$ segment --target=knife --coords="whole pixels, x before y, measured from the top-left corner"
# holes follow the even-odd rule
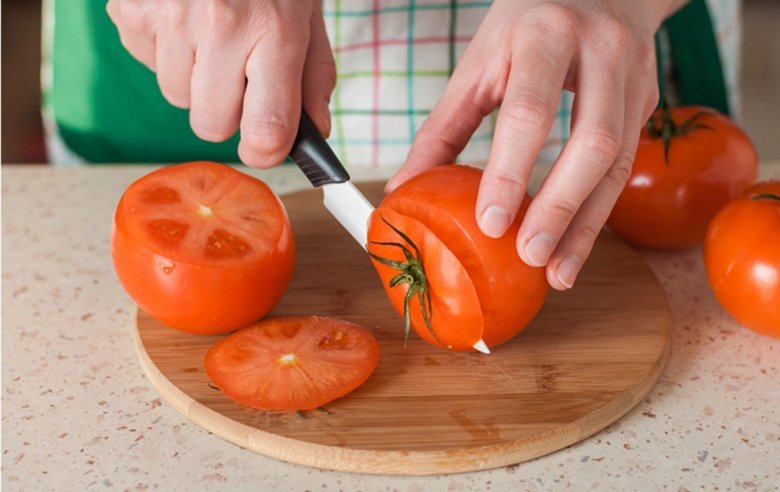
[[[290,156],[314,187],[323,189],[323,205],[363,248],[367,251],[367,227],[370,216],[374,209],[372,205],[350,180],[350,176],[331,148],[307,115],[302,111],[298,132],[291,150]],[[472,348],[488,355],[491,351],[481,338]]]
[[[368,221],[374,208],[361,192],[351,183],[349,175],[330,147],[307,115],[302,112],[298,132],[290,153],[291,157],[314,187],[323,189],[323,205],[363,248],[367,248],[367,231]]]

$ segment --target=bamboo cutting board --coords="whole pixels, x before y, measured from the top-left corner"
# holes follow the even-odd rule
[[[304,414],[259,411],[234,404],[210,384],[202,368],[205,351],[220,338],[195,336],[164,327],[139,309],[137,320],[137,351],[146,374],[165,399],[195,423],[240,446],[279,459],[320,468],[381,474],[434,474],[487,469],[517,463],[553,452],[586,438],[624,415],[650,391],[669,356],[671,321],[665,294],[653,274],[637,254],[612,235],[602,234],[574,289],[565,293],[551,292],[544,307],[532,324],[515,339],[495,349],[492,355],[447,352],[427,344],[412,333],[408,348],[404,351],[402,321],[394,312],[365,253],[322,207],[320,191],[311,190],[283,197],[295,231],[298,251],[295,275],[289,289],[273,315],[327,315],[361,324],[377,336],[382,351],[378,367],[367,383],[349,395],[326,406],[327,413],[315,411]],[[360,186],[375,204],[380,200],[382,185],[376,183]]]

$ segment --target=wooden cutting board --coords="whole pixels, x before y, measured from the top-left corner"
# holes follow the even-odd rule
[[[327,413],[315,411],[305,414],[259,411],[234,404],[210,385],[203,369],[203,354],[220,337],[201,337],[166,328],[139,309],[137,320],[137,352],[146,374],[165,399],[195,423],[240,446],[282,460],[327,469],[386,474],[433,474],[487,469],[521,462],[564,448],[595,433],[631,410],[653,387],[669,355],[671,319],[664,291],[639,255],[612,235],[602,234],[574,289],[566,293],[552,292],[539,315],[516,339],[496,348],[491,355],[447,352],[427,344],[412,334],[408,348],[404,351],[402,321],[394,312],[365,253],[322,208],[320,191],[311,190],[283,197],[295,231],[298,251],[295,275],[288,291],[272,315],[317,314],[341,318],[360,324],[377,335],[382,351],[378,367],[367,383],[349,395],[326,406]],[[376,183],[360,186],[375,204],[380,200],[382,185]]]

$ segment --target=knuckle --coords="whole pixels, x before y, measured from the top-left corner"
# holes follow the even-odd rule
[[[183,109],[188,109],[190,105],[189,96],[189,91],[188,87],[184,87],[172,81],[160,76],[160,72],[158,72],[158,84],[162,94],[167,101],[174,106]]]
[[[529,19],[536,25],[546,30],[551,34],[556,34],[569,37],[575,30],[580,21],[579,16],[575,10],[568,6],[555,3],[546,2],[531,8],[528,13]]]
[[[599,27],[602,37],[614,45],[626,49],[632,42],[632,33],[629,27],[622,21],[612,16],[607,16],[602,19]]]
[[[548,217],[554,222],[565,225],[570,223],[576,214],[578,209],[578,205],[566,199],[559,199],[552,200],[540,207],[542,212],[542,217]]]
[[[315,82],[320,86],[331,91],[335,88],[337,81],[337,70],[333,56],[317,62],[320,66],[316,69],[320,79]]]
[[[511,98],[502,104],[503,120],[503,124],[507,124],[512,131],[527,131],[528,127],[537,128],[546,128],[551,117],[548,110],[547,103],[542,96],[535,92],[526,91],[526,92],[513,94]]]
[[[581,224],[576,233],[581,246],[581,249],[588,252],[597,238],[603,227],[588,223],[589,224]]]
[[[194,133],[200,138],[206,141],[213,142],[221,142],[230,138],[236,131],[237,124],[229,120],[222,119],[218,120],[208,111],[201,107],[194,107],[190,112],[190,125]]]
[[[204,9],[203,14],[208,26],[209,31],[216,34],[232,33],[240,22],[240,18],[239,14],[231,3],[226,0],[208,0],[202,4]]]
[[[460,150],[458,144],[449,135],[445,135],[432,129],[437,128],[441,125],[435,120],[439,120],[438,116],[432,113],[420,129],[415,138],[414,146],[423,149],[421,153],[437,156],[446,156],[448,160],[454,160]]]
[[[264,7],[255,20],[255,31],[259,33],[263,36],[275,40],[290,39],[300,33],[296,32],[299,24],[290,20],[281,7],[272,3]]]
[[[621,144],[613,130],[602,129],[600,130],[595,130],[591,133],[585,136],[583,145],[584,150],[591,159],[601,163],[606,162],[612,163],[620,151]]]
[[[185,5],[177,1],[169,0],[164,3],[160,13],[160,16],[165,19],[168,26],[172,28],[179,28],[183,26],[186,20],[187,12]]]
[[[562,47],[573,48],[577,40],[577,33],[580,22],[580,17],[574,10],[567,6],[553,3],[543,3],[530,9],[523,19],[524,24],[515,32],[530,31],[538,39],[544,41],[545,45]]]
[[[616,160],[614,165],[606,172],[605,178],[613,183],[618,189],[622,189],[630,178],[633,165],[634,153],[626,150],[622,150]]]
[[[241,139],[249,147],[273,157],[286,155],[292,145],[292,138],[293,134],[292,129],[289,125],[277,118],[264,119],[258,118],[253,118],[242,123],[242,134]]]
[[[503,169],[499,171],[491,174],[490,179],[492,182],[492,189],[497,189],[514,190],[519,193],[525,191],[526,184],[524,179],[518,172],[514,172],[510,169]]]
[[[118,15],[118,22],[134,30],[142,29],[146,26],[147,20],[147,11],[144,3],[137,0],[123,0],[117,2],[117,6],[115,11]]]

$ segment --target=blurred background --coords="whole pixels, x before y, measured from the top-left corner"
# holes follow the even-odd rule
[[[46,157],[40,113],[41,2],[34,0],[2,0],[2,163],[46,163]],[[780,39],[780,0],[744,0],[742,58],[742,110],[739,121],[754,141],[761,160],[780,160]]]

